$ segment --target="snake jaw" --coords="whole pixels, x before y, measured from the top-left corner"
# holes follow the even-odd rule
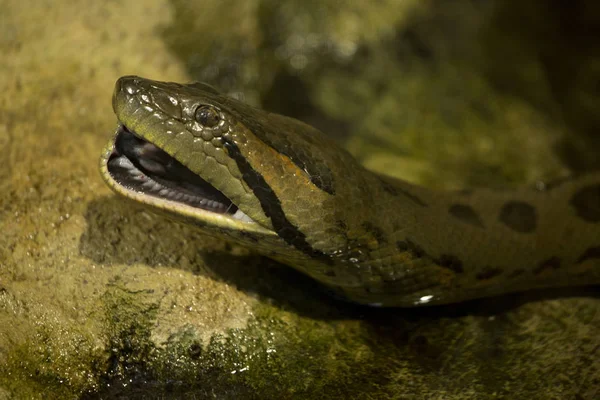
[[[242,223],[256,224],[250,217],[241,210],[228,198],[213,186],[191,171],[174,158],[153,144],[147,141],[119,121],[113,140],[109,144],[107,150],[101,160],[101,170],[105,179],[114,190],[121,194],[155,205],[163,203],[164,208],[184,208],[196,214],[204,214],[206,219],[206,213],[231,219]]]

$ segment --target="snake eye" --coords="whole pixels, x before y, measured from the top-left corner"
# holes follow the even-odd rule
[[[197,108],[195,114],[195,120],[203,126],[208,128],[212,128],[218,125],[220,121],[220,114],[217,109],[209,105],[202,105]]]

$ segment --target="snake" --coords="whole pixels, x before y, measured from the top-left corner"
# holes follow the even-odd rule
[[[369,171],[328,135],[296,119],[265,111],[223,94],[208,84],[196,82],[187,84],[155,81],[135,76],[123,76],[117,80],[111,104],[118,120],[116,131],[101,155],[100,169],[103,179],[114,192],[178,221],[195,226],[205,234],[242,245],[308,275],[333,294],[351,302],[378,307],[409,307],[454,303],[541,288],[600,284],[600,173],[592,172],[552,182],[500,190],[486,187],[466,190],[442,190],[425,187]]]

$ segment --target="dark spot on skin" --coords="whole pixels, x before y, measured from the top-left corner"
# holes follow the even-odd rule
[[[420,258],[426,255],[425,251],[418,245],[410,240],[411,239],[405,239],[404,241],[400,241],[396,242],[396,245],[399,250],[404,251],[410,251],[413,255],[416,258]]]
[[[519,269],[512,271],[508,276],[509,279],[513,279],[525,273],[525,269],[519,268]]]
[[[329,270],[325,272],[325,275],[329,277],[336,277],[336,273],[332,270]]]
[[[574,196],[571,199],[570,203],[575,209],[578,216],[588,222],[593,222],[595,223],[600,222],[600,184],[597,184],[585,187],[576,192]]]
[[[582,263],[585,261],[592,259],[600,259],[600,246],[595,246],[597,247],[592,247],[587,249],[581,256],[578,260],[577,263]]]
[[[366,231],[374,236],[378,243],[386,243],[387,241],[383,232],[380,228],[367,221],[366,221],[362,223],[362,226]]]
[[[459,204],[454,204],[450,206],[448,211],[451,215],[465,223],[475,226],[479,228],[485,228],[481,220],[475,211],[469,205]]]
[[[546,260],[545,260],[539,264],[539,266],[534,269],[533,272],[534,275],[537,275],[544,272],[544,271],[553,270],[559,269],[561,265],[561,260],[557,257],[552,257]]]
[[[480,272],[475,277],[479,280],[486,280],[491,279],[498,276],[502,274],[503,271],[499,268],[487,267]]]
[[[427,204],[418,197],[404,189],[392,184],[392,183],[380,177],[380,182],[384,191],[385,191],[391,195],[396,197],[402,195],[410,200],[417,205],[423,207],[427,207]]]
[[[499,220],[514,231],[521,233],[531,233],[536,229],[537,219],[535,208],[528,203],[516,201],[511,201],[504,204],[500,212]]]
[[[462,263],[459,258],[453,255],[445,254],[435,261],[439,266],[447,268],[457,273],[463,273],[464,271]]]

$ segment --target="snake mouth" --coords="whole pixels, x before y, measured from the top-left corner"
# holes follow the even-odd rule
[[[108,172],[118,184],[129,190],[163,200],[167,200],[215,213],[228,215],[238,220],[253,221],[221,192],[217,189],[160,148],[142,138],[120,122],[116,132],[113,149],[106,164]]]

